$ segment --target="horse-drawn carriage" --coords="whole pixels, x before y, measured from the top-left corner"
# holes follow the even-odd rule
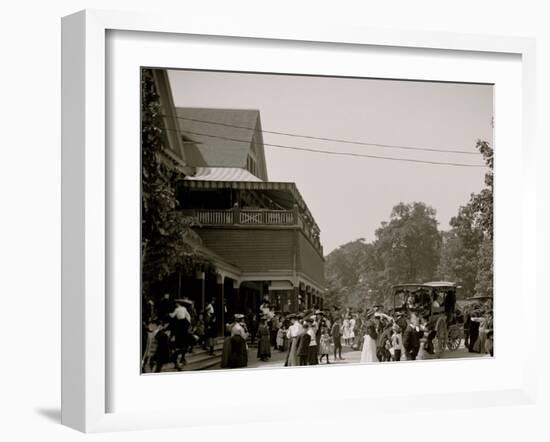
[[[435,355],[439,357],[447,347],[450,351],[458,350],[464,335],[464,320],[462,314],[456,307],[456,298],[457,284],[450,282],[441,281],[419,284],[400,284],[392,287],[393,317],[401,316],[408,317],[414,313],[425,323],[427,334],[428,346],[433,348]]]

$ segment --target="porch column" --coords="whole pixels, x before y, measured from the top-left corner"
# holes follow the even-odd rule
[[[290,309],[291,313],[297,313],[299,309],[299,300],[300,290],[299,286],[294,286],[292,291],[291,294],[291,304]]]
[[[312,303],[311,300],[311,288],[309,285],[305,285],[303,288],[304,307],[305,307],[306,310],[311,308]]]
[[[196,279],[196,288],[198,296],[197,297],[200,302],[200,309],[196,310],[202,312],[204,309],[206,305],[205,304],[205,273],[200,271],[197,271],[195,275]]]
[[[219,329],[218,331],[223,337],[225,325],[225,307],[224,284],[224,275],[217,273],[216,276],[216,294],[217,304],[216,309],[220,312],[218,316],[219,320]]]
[[[233,280],[233,292],[235,311],[234,313],[239,313],[244,314],[242,302],[240,294],[240,282],[236,280]]]

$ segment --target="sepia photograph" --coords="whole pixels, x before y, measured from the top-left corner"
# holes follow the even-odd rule
[[[493,302],[493,238],[494,84],[263,73],[143,68],[141,77],[141,374],[181,371],[280,368],[494,357]]]

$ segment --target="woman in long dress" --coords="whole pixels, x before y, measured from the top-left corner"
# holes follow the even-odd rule
[[[268,360],[271,356],[270,331],[268,327],[266,322],[266,318],[261,317],[260,324],[258,330],[258,343],[257,358],[264,362]]]
[[[486,349],[487,333],[487,326],[486,328],[487,319],[484,317],[475,317],[470,320],[479,323],[478,336],[476,340],[473,345],[473,351],[479,353],[483,354],[487,353]]]
[[[246,367],[248,362],[248,356],[246,340],[248,336],[244,322],[244,315],[240,314],[235,314],[235,322],[231,328],[230,347],[230,352],[228,364],[228,368],[237,368]]]
[[[373,323],[369,321],[366,328],[366,333],[364,339],[360,362],[363,363],[369,363],[378,362],[377,353],[377,333],[375,327]]]
[[[303,332],[302,326],[296,317],[293,316],[290,318],[293,322],[287,331],[287,336],[289,344],[289,349],[286,360],[284,366],[299,366],[299,360],[297,352],[298,342],[299,338]]]
[[[326,326],[322,326],[321,329],[319,348],[320,362],[322,362],[323,357],[326,357],[326,363],[329,364],[329,356],[331,347],[330,344],[331,339]]]
[[[350,319],[346,317],[343,321],[342,327],[343,329],[343,333],[344,345],[348,347],[350,343],[350,339],[352,335],[352,331]]]
[[[349,346],[352,346],[355,336],[355,332],[356,320],[354,317],[350,316],[349,318],[349,322],[350,326],[349,325],[350,330],[349,335]]]

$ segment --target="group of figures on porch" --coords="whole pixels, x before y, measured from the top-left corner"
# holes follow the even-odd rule
[[[280,354],[281,365],[286,367],[318,365],[344,360],[341,349],[360,352],[360,363],[367,363],[427,359],[435,357],[434,340],[436,332],[421,308],[414,305],[409,297],[405,306],[397,311],[378,306],[363,310],[341,309],[334,308],[322,310],[315,308],[296,313],[284,314],[266,299],[255,312],[250,309],[245,313],[236,313],[223,326],[224,336],[221,351],[221,361],[218,366],[222,368],[241,368],[249,366],[251,357],[255,357],[254,366],[270,361],[274,351]],[[183,369],[186,363],[186,355],[193,352],[194,347],[199,346],[212,355],[218,340],[220,325],[217,319],[215,298],[208,303],[202,311],[196,312],[192,302],[185,298],[172,300],[166,295],[157,302],[148,301],[143,308],[144,328],[142,352],[143,372],[155,372]],[[453,308],[451,322],[460,314],[464,345],[469,352],[493,355],[493,321],[492,304],[473,303],[464,307],[459,311]]]

